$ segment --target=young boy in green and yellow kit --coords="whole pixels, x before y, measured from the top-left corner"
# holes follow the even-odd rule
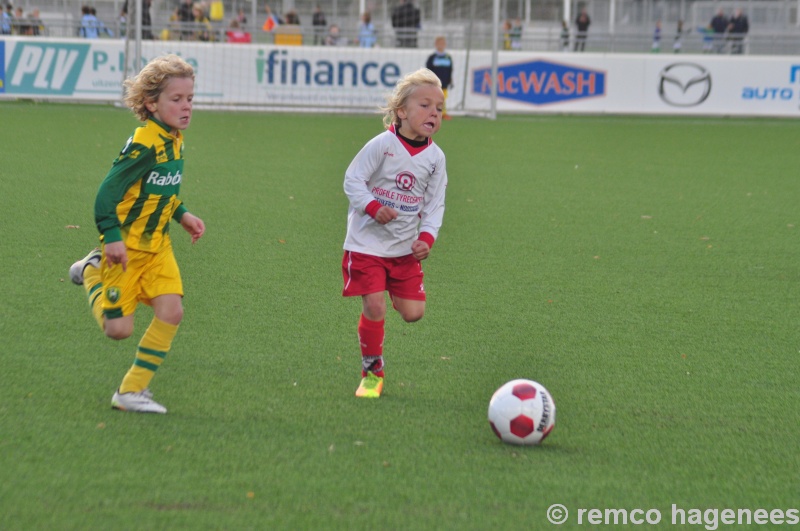
[[[175,220],[190,234],[193,244],[204,234],[205,226],[201,219],[189,213],[178,197],[184,168],[182,131],[190,125],[194,93],[194,72],[192,67],[177,55],[167,55],[153,60],[134,78],[126,81],[124,102],[143,123],[128,140],[99,188],[95,203],[95,219],[102,246],[73,264],[70,270],[71,281],[86,288],[94,318],[108,337],[119,340],[131,337],[134,326],[134,313],[139,302],[153,306],[154,318],[139,342],[134,362],[112,398],[112,408],[134,412],[167,413],[166,408],[153,400],[149,387],[150,381],[168,353],[183,316],[183,286],[169,235],[170,221]]]

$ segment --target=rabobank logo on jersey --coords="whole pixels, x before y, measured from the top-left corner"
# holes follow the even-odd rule
[[[4,92],[11,93],[50,95],[72,95],[89,51],[89,44],[77,44],[23,41],[15,46],[8,67],[8,76],[4,76]]]
[[[497,76],[497,96],[504,99],[536,105],[551,104],[588,98],[606,96],[606,72],[543,60],[537,60],[528,62],[499,66]],[[472,91],[477,94],[490,95],[492,85],[491,68],[481,68],[473,71]]]
[[[156,166],[144,179],[142,188],[146,193],[165,196],[178,195],[182,176],[181,170],[177,167],[182,165],[173,164],[167,165]]]

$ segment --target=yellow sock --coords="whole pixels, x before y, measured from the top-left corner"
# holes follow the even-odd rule
[[[140,392],[148,387],[156,371],[163,361],[171,347],[171,343],[177,332],[179,326],[169,324],[154,317],[150,325],[139,343],[134,363],[125,376],[119,389],[119,393]]]
[[[84,268],[84,284],[93,316],[102,330],[104,327],[104,322],[101,296],[103,289],[101,270],[90,265]]]

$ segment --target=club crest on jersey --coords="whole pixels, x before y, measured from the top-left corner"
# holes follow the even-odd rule
[[[404,191],[408,191],[412,190],[416,182],[415,176],[409,172],[405,171],[400,173],[396,175],[396,184],[397,188]]]
[[[121,294],[120,288],[116,287],[111,287],[106,289],[106,297],[111,303],[115,303],[119,301]]]

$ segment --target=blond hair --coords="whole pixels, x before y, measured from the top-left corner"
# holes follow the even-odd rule
[[[123,84],[126,90],[123,100],[140,121],[145,122],[153,115],[147,108],[145,104],[155,102],[166,87],[168,81],[174,78],[190,78],[194,81],[195,75],[192,66],[180,57],[172,53],[152,60],[133,78],[125,80]]]
[[[402,125],[397,113],[398,110],[403,108],[406,104],[408,99],[418,87],[425,85],[433,85],[441,89],[441,82],[437,76],[430,70],[426,68],[422,68],[414,72],[408,74],[398,81],[392,93],[387,96],[387,105],[381,108],[384,113],[383,122],[387,128],[393,125]]]

